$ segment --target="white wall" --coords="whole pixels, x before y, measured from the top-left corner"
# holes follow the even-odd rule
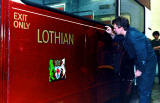
[[[160,33],[160,0],[151,0],[151,24],[152,32],[155,31],[159,31]],[[153,39],[153,38],[154,37],[150,38]]]
[[[145,7],[145,34],[148,38],[152,39],[152,35],[151,24],[151,10],[149,10],[149,9]]]

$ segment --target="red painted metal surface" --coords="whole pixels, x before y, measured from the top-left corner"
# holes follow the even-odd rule
[[[0,35],[1,39],[1,42],[0,46],[1,44],[0,51],[1,49],[0,54],[1,55],[0,58],[1,58],[0,61],[0,93],[1,91],[0,96],[0,102],[2,103],[6,103],[7,101],[7,85],[8,69],[8,65],[9,67],[8,62],[8,35],[4,35],[7,34],[8,34],[8,25],[9,27],[8,22],[8,0],[6,1],[1,0],[1,37]]]
[[[1,72],[2,76],[1,81],[1,98],[2,103],[101,103],[108,100],[112,95],[109,93],[114,92],[107,88],[111,88],[108,82],[104,81],[97,83],[97,75],[103,78],[103,75],[97,74],[97,56],[96,58],[98,41],[97,36],[97,31],[103,33],[103,26],[98,24],[85,21],[65,15],[60,14],[41,9],[23,4],[20,4],[15,2],[9,1],[9,3],[3,4],[2,9],[3,13],[1,13],[7,17],[2,18],[3,31],[1,35],[1,68]],[[66,79],[49,82],[49,59],[57,60],[61,60],[62,59],[65,58],[66,75]],[[4,10],[4,5],[9,8]]]

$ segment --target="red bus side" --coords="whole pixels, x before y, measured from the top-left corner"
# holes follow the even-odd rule
[[[2,98],[2,103],[83,103],[99,103],[107,101],[113,95],[109,95],[114,91],[109,90],[110,87],[109,82],[104,81],[100,83],[97,83],[97,51],[98,37],[97,32],[102,33],[104,32],[103,26],[99,24],[93,23],[57,13],[52,12],[23,4],[18,3],[10,1],[6,4],[9,10],[5,9],[6,14],[1,13],[7,17],[3,18],[4,21],[2,23],[6,29],[1,36],[1,67],[1,71],[3,75],[1,86],[3,89]],[[59,61],[60,65],[62,59],[65,59],[65,71],[66,78],[62,79],[52,80],[49,83],[50,64],[50,60],[54,60]]]

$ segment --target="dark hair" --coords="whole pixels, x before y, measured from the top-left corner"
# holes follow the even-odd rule
[[[158,35],[159,37],[159,32],[158,31],[154,31],[152,34],[153,36]]]
[[[128,30],[129,26],[129,22],[127,18],[122,17],[118,17],[112,21],[112,24],[115,24],[119,27],[123,27],[125,29],[123,30]]]

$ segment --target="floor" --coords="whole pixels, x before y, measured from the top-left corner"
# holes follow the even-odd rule
[[[151,103],[160,103],[160,84],[158,82],[158,76],[156,76],[154,82],[153,89],[152,90]],[[105,102],[106,103],[120,103],[119,100],[120,102],[120,97],[115,97],[117,98],[114,98],[109,101]],[[136,102],[131,102],[134,103]],[[136,103],[138,103],[137,101]],[[128,103],[128,102],[127,101],[127,103]]]
[[[152,93],[152,102],[150,103],[160,103],[160,84],[158,84],[158,77],[156,75],[153,88]]]

